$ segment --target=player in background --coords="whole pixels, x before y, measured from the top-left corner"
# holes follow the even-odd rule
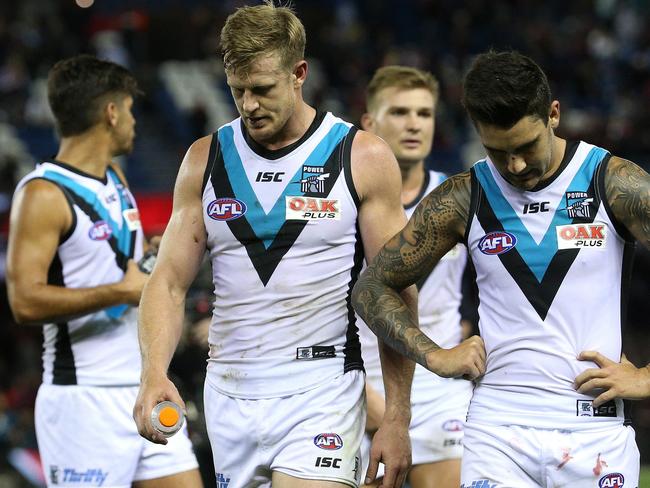
[[[240,8],[228,17],[220,35],[227,80],[240,117],[220,128],[215,134],[198,139],[188,150],[176,181],[173,215],[163,237],[157,265],[145,289],[140,312],[140,338],[144,365],[142,386],[134,414],[142,435],[156,442],[165,441],[152,430],[147,414],[155,402],[166,399],[183,402],[166,372],[181,333],[183,302],[207,248],[211,260],[215,299],[209,335],[210,350],[205,386],[205,413],[218,480],[232,488],[272,485],[276,488],[358,486],[362,475],[359,449],[365,426],[364,376],[356,324],[349,297],[365,256],[371,259],[384,242],[407,223],[400,201],[399,169],[389,147],[374,135],[359,130],[332,114],[318,111],[303,101],[302,91],[309,69],[304,57],[306,37],[303,25],[289,7],[275,7],[270,0],[261,5]],[[385,488],[401,486],[411,462],[408,431],[413,363],[387,348],[382,359],[386,384],[386,413],[375,437],[369,475],[372,480],[380,460],[386,464]],[[406,290],[403,297],[416,309],[414,290]]]
[[[466,422],[460,486],[562,486],[591,487],[639,485],[639,456],[633,429],[624,423],[623,399],[638,399],[650,396],[650,368],[637,368],[622,356],[621,329],[624,319],[628,264],[635,239],[650,248],[650,176],[638,166],[586,142],[561,139],[555,133],[560,121],[560,102],[552,99],[546,75],[532,59],[515,52],[489,52],[478,55],[465,78],[463,101],[488,155],[466,172],[449,179],[423,200],[404,230],[387,244],[359,280],[352,297],[356,308],[379,337],[435,373],[451,377],[461,373],[477,379]],[[469,368],[458,368],[458,361],[467,359],[466,350],[441,348],[417,328],[397,291],[422,278],[456,243],[465,241],[476,269],[479,294],[479,327],[486,349],[477,339],[471,352],[476,362]]]
[[[197,464],[186,430],[172,439],[167,447],[142,440],[130,415],[137,395],[140,375],[140,354],[137,339],[137,306],[147,277],[136,265],[146,246],[136,204],[123,174],[112,158],[132,151],[136,124],[132,112],[133,99],[139,92],[135,78],[121,66],[85,54],[57,62],[48,74],[48,96],[61,140],[56,157],[40,164],[17,185],[11,213],[7,267],[8,295],[16,323],[44,326],[43,382],[38,391],[35,410],[37,440],[48,486],[65,487],[99,486],[153,488],[202,487]]]
[[[435,111],[439,96],[439,84],[432,74],[415,68],[400,66],[386,66],[377,70],[367,88],[367,111],[362,118],[362,127],[380,137],[389,145],[399,164],[402,177],[401,201],[409,218],[423,198],[447,178],[445,174],[425,168],[425,160],[431,152],[435,127]],[[413,465],[407,477],[412,488],[438,487],[443,488],[457,488],[460,484],[463,426],[472,389],[472,383],[462,379],[444,378],[433,375],[422,366],[416,365],[411,394],[412,419],[410,426]],[[417,283],[420,329],[443,347],[454,347],[462,341],[461,316],[459,310],[461,299],[461,281],[467,258],[465,247],[459,243],[443,258],[431,272]],[[379,361],[377,337],[362,323],[360,331],[366,376],[366,393],[368,405],[367,433],[364,444],[368,449],[371,437],[382,419],[384,408],[384,391]]]

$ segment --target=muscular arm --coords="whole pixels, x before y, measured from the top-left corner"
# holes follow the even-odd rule
[[[149,416],[155,404],[161,401],[168,400],[184,405],[179,393],[167,376],[167,370],[182,333],[186,294],[199,269],[206,246],[206,232],[202,215],[202,200],[201,189],[203,175],[206,167],[211,139],[210,135],[198,140],[189,149],[180,168],[175,187],[172,216],[162,238],[155,267],[143,293],[139,313],[139,337],[142,359],[142,374],[140,390],[134,408],[134,418],[141,435],[155,443],[166,444],[167,440],[153,429]]]
[[[137,304],[146,277],[139,272],[135,263],[130,262],[127,274],[121,282],[89,288],[70,288],[48,284],[48,273],[61,239],[72,225],[72,215],[68,202],[59,187],[48,181],[37,179],[29,182],[16,193],[12,206],[7,261],[7,282],[10,305],[17,323],[39,325],[47,322],[62,321],[97,311],[121,303]]]
[[[174,199],[172,215],[162,238],[155,267],[150,279],[143,292],[139,313],[139,337],[143,362],[143,377],[150,373],[165,375],[181,334],[184,314],[185,296],[199,269],[206,246],[206,233],[202,216],[201,187],[209,151],[210,137],[199,139],[190,147],[180,168],[174,192]]]
[[[481,374],[483,366],[480,357],[468,358],[462,364],[445,354],[434,354],[443,350],[419,330],[412,314],[399,292],[427,274],[448,251],[462,239],[468,217],[470,198],[470,173],[463,173],[447,180],[433,191],[421,202],[406,227],[385,245],[371,264],[361,276],[354,289],[352,298],[354,307],[373,331],[386,343],[396,350],[442,376],[468,375],[473,378]],[[482,347],[477,338],[472,343]]]
[[[607,167],[605,178],[606,197],[615,216],[631,233],[641,244],[650,250],[650,175],[634,163],[617,157],[612,157]]]
[[[352,167],[353,179],[361,201],[358,220],[367,261],[371,261],[385,241],[404,226],[406,219],[400,199],[401,177],[396,160],[387,145],[374,135],[359,130],[352,145]],[[386,399],[378,429],[373,438],[366,481],[368,485],[376,475],[379,462],[385,463],[385,473],[382,485],[387,488],[401,487],[406,476],[411,462],[408,428],[410,421],[410,392],[415,364],[379,339],[378,344]],[[417,296],[415,287],[402,289],[400,297],[412,319],[417,323]],[[370,413],[379,413],[375,409]]]
[[[605,190],[607,200],[615,216],[630,232],[633,236],[647,248],[650,249],[650,175],[634,163],[617,157],[612,157],[608,164],[605,176]],[[623,356],[619,362],[613,361],[596,351],[582,351],[577,359],[594,363],[599,367],[587,369],[577,376],[574,385],[577,391],[584,393],[599,391],[593,403],[597,407],[615,398],[621,398],[633,400],[648,398],[650,394],[650,364],[639,369]]]
[[[359,215],[359,223],[367,261],[371,261],[385,242],[405,225],[407,221],[400,199],[401,177],[397,163],[389,147],[377,137],[361,130],[356,136],[352,149],[352,160],[353,178],[361,200]],[[413,363],[380,340],[379,349],[384,384],[386,392],[386,408],[385,417],[398,417],[410,411],[410,389],[414,368]],[[404,287],[399,295],[404,304],[405,312],[409,314],[413,321],[417,324],[417,293],[415,287]]]

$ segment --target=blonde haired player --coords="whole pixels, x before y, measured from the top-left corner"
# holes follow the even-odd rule
[[[409,217],[419,202],[432,190],[447,178],[445,174],[425,168],[425,159],[431,152],[435,126],[435,112],[439,96],[439,84],[432,74],[415,68],[402,66],[385,66],[376,71],[367,88],[367,111],[362,118],[362,127],[380,137],[390,146],[399,164],[402,177],[401,201]],[[460,483],[460,467],[464,423],[472,387],[467,380],[437,377],[418,365],[415,371],[411,395],[412,417],[410,428],[413,466],[408,477],[412,488],[438,487],[443,488],[457,488]],[[462,341],[461,319],[459,309],[461,298],[461,282],[467,256],[464,246],[458,245],[425,277],[418,283],[419,322],[421,330],[445,347],[453,347]],[[379,363],[377,337],[362,323],[360,330],[366,372],[368,408],[367,434],[364,444],[369,449],[371,436],[382,418],[384,407],[383,384]]]
[[[240,117],[192,144],[179,170],[172,217],[164,235],[156,267],[142,297],[140,331],[144,367],[142,388],[134,411],[141,433],[152,441],[160,442],[147,417],[154,403],[163,399],[182,402],[176,388],[165,375],[180,333],[184,297],[207,247],[212,265],[215,301],[209,335],[210,350],[205,386],[206,418],[218,480],[229,488],[256,486],[319,488],[358,485],[362,475],[359,449],[365,426],[364,378],[355,318],[349,296],[365,256],[371,259],[382,244],[407,222],[399,200],[399,168],[388,146],[375,136],[356,128],[330,113],[319,112],[304,102],[301,91],[309,70],[304,54],[306,36],[302,24],[291,10],[266,4],[241,8],[229,16],[221,32],[221,44],[228,83]],[[380,460],[386,464],[385,488],[401,486],[411,461],[408,433],[412,363],[387,348],[382,355],[387,396],[386,413],[375,437],[370,476]],[[401,294],[414,306],[415,298],[409,289]]]

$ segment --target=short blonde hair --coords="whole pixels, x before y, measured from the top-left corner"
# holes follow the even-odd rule
[[[412,89],[423,88],[431,92],[435,105],[439,96],[439,84],[435,77],[430,73],[416,68],[395,65],[378,68],[366,89],[366,103],[367,109],[370,113],[375,110],[378,102],[377,96],[380,91],[387,88],[395,88],[407,90]]]
[[[262,55],[279,54],[282,68],[291,70],[294,64],[303,59],[306,42],[306,33],[303,25],[293,11],[290,6],[276,7],[272,0],[265,0],[263,5],[241,7],[228,17],[221,31],[220,38],[220,45],[226,71],[234,71],[239,70],[246,72],[255,59]]]

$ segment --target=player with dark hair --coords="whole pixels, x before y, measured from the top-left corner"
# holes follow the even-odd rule
[[[623,399],[638,399],[650,396],[649,367],[637,368],[622,356],[621,335],[627,283],[627,268],[635,239],[650,248],[650,176],[636,165],[587,142],[565,140],[554,134],[560,119],[560,102],[552,99],[545,74],[533,60],[516,52],[490,52],[478,55],[465,78],[463,103],[489,156],[475,164],[470,170],[447,180],[424,199],[403,231],[387,243],[359,280],[352,295],[355,308],[381,339],[437,374],[450,377],[462,375],[477,380],[466,423],[461,480],[463,488],[482,486],[638,486],[639,456],[632,428],[624,423]],[[398,292],[423,277],[457,242],[465,242],[476,270],[479,293],[479,326],[485,349],[478,338],[470,348],[442,349],[418,329]],[[467,368],[468,356],[475,362]]]
[[[134,97],[139,94],[136,80],[124,67],[85,54],[58,62],[49,72],[47,93],[61,139],[56,158],[42,163],[19,182],[12,206],[7,265],[8,295],[16,323],[44,325],[43,380],[36,399],[35,418],[39,451],[49,486],[68,487],[104,486],[153,488],[202,487],[195,457],[186,432],[176,435],[167,447],[149,443],[140,437],[131,416],[140,378],[140,356],[137,338],[137,307],[147,276],[136,265],[146,246],[136,204],[120,168],[113,161],[114,157],[131,152],[135,134],[135,120],[131,112]]]

